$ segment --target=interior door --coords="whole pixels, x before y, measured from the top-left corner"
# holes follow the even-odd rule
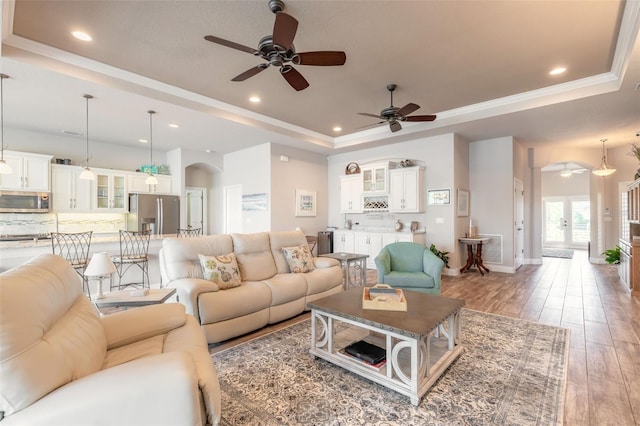
[[[543,199],[543,246],[548,247],[586,249],[590,236],[590,200],[586,197],[551,197]]]
[[[514,257],[514,268],[517,269],[523,265],[524,261],[524,187],[523,182],[517,179],[514,179]]]
[[[187,202],[186,209],[186,223],[187,227],[198,228],[202,229],[204,232],[204,220],[203,222],[204,214],[204,205],[203,200],[204,196],[203,189],[199,188],[186,188],[186,195]]]

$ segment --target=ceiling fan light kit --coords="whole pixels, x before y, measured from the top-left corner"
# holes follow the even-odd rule
[[[293,17],[283,12],[285,4],[280,0],[269,0],[269,8],[276,16],[272,34],[265,36],[259,41],[257,50],[237,43],[214,36],[208,35],[203,38],[208,41],[227,47],[249,53],[261,58],[264,62],[234,77],[231,81],[243,81],[258,74],[271,66],[278,67],[281,75],[297,92],[305,89],[310,85],[307,81],[291,64],[300,65],[323,66],[342,66],[346,61],[346,53],[341,51],[321,51],[297,53],[293,44],[299,22]]]
[[[395,107],[393,104],[393,92],[397,89],[397,84],[389,84],[385,87],[390,93],[390,106],[382,110],[379,115],[368,113],[357,113],[360,115],[382,119],[382,121],[363,127],[368,127],[388,123],[391,131],[396,132],[402,129],[400,122],[402,121],[415,122],[424,122],[433,121],[436,119],[436,115],[408,115],[419,109],[419,105],[412,103],[407,104],[401,108]]]

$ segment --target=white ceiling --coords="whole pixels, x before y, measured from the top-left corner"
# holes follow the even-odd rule
[[[550,144],[597,148],[605,137],[608,148],[636,142],[635,132],[640,130],[640,47],[640,1],[614,1],[287,1],[285,11],[300,21],[295,39],[296,51],[344,50],[348,59],[343,67],[295,66],[309,82],[311,87],[296,93],[273,68],[240,83],[229,80],[260,62],[253,55],[204,41],[204,35],[212,35],[255,48],[260,38],[272,32],[274,18],[265,1],[151,1],[3,0],[1,71],[12,77],[5,81],[5,126],[59,135],[63,130],[85,133],[85,93],[92,93],[90,138],[120,145],[136,145],[139,138],[148,138],[148,109],[154,109],[154,146],[164,150],[180,147],[224,153],[266,142],[280,143],[327,154],[451,132],[473,140],[513,135],[526,147]],[[432,123],[403,123],[403,130],[392,134],[386,125],[357,131],[376,120],[356,113],[377,113],[390,104],[386,84],[398,83],[393,102],[397,107],[413,101],[422,107],[413,114],[438,114]],[[85,43],[74,39],[69,32],[79,29],[92,34],[93,42]],[[562,64],[568,71],[560,76],[549,76],[548,71]],[[263,98],[258,106],[248,103],[253,94]],[[180,124],[180,129],[168,129],[169,122]],[[340,134],[331,130],[337,124],[344,129]]]

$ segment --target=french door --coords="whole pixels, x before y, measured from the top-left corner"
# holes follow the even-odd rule
[[[586,249],[590,238],[590,202],[587,196],[572,196],[570,197],[548,197],[543,199],[543,246],[548,247]]]

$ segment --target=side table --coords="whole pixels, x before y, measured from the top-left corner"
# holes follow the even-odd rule
[[[149,290],[148,294],[144,296],[130,296],[130,290],[113,291],[105,294],[105,298],[94,300],[94,303],[99,310],[102,308],[126,308],[138,307],[155,304],[159,304],[163,303],[176,293],[176,288],[165,288],[159,289],[155,288]]]
[[[482,258],[482,245],[491,239],[487,237],[480,238],[459,238],[459,242],[467,245],[467,260],[465,265],[460,270],[461,273],[467,272],[472,266],[476,266],[477,270],[483,275],[490,272],[490,270],[484,266]]]
[[[369,256],[364,254],[348,253],[331,253],[320,255],[320,257],[329,257],[340,261],[343,271],[343,284],[345,290],[357,286],[364,286],[367,282],[366,271],[367,269],[366,264],[366,260]]]

